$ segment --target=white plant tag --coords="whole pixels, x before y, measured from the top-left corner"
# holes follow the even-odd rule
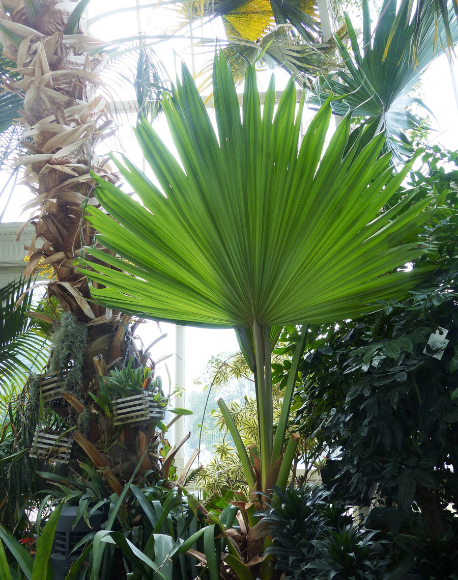
[[[439,326],[438,329],[435,333],[431,334],[427,343],[431,350],[435,351],[434,354],[429,354],[426,346],[423,352],[434,358],[440,360],[442,357],[446,347],[450,341],[446,339],[446,335],[448,334],[448,330]]]

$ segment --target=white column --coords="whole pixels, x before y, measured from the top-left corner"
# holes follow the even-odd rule
[[[454,67],[455,65],[455,60],[451,58],[450,59],[447,54],[449,68],[455,100],[456,105],[458,111],[458,91],[455,73]]]
[[[185,407],[185,396],[184,392],[185,384],[185,327],[177,325],[176,330],[175,361],[175,381],[176,387],[182,391],[183,395],[175,398],[173,406],[182,408]],[[182,416],[173,424],[174,430],[174,443],[177,444],[182,440],[185,434],[184,416]],[[175,462],[177,470],[179,476],[185,465],[185,461],[184,448],[182,447],[175,457]]]
[[[331,18],[329,13],[329,9],[327,0],[317,0],[317,2],[323,35],[323,41],[325,42],[329,40],[333,36],[333,32],[331,22]]]
[[[337,25],[334,21],[333,15],[331,13],[331,9],[328,3],[328,0],[317,0],[317,4],[320,18],[323,35],[323,42],[326,42],[333,37],[333,28]],[[340,122],[343,118],[341,116],[334,114],[335,127],[337,127]]]
[[[17,229],[23,224],[19,223],[2,223],[0,226],[0,287],[4,287],[7,283],[19,278],[24,272],[26,265],[24,258],[28,252],[24,249],[24,245],[30,245],[35,231],[32,225],[26,228],[23,233],[19,242],[16,241]]]

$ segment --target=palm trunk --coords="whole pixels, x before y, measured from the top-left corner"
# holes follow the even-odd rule
[[[41,267],[52,271],[52,279],[47,287],[48,297],[54,296],[63,310],[72,313],[79,323],[87,325],[86,361],[83,366],[79,397],[66,396],[67,410],[63,412],[78,422],[78,416],[90,408],[92,417],[90,433],[85,439],[80,432],[75,438],[97,467],[102,468],[113,491],[119,493],[119,482],[129,478],[146,445],[138,427],[123,434],[123,446],[114,445],[104,459],[100,452],[114,432],[112,420],[95,407],[88,391],[98,391],[97,374],[107,374],[107,366],[123,366],[129,342],[137,358],[142,358],[135,348],[129,328],[129,317],[89,302],[90,292],[86,277],[76,272],[73,261],[81,255],[81,247],[95,243],[94,230],[83,217],[86,204],[97,204],[92,192],[95,184],[91,172],[112,183],[119,181],[106,159],[94,154],[97,144],[111,133],[109,129],[112,120],[109,106],[103,97],[95,94],[98,87],[105,85],[99,76],[107,62],[103,56],[90,56],[89,51],[96,41],[82,34],[64,37],[63,31],[70,14],[54,6],[55,0],[39,4],[34,19],[28,16],[21,1],[13,2],[16,8],[10,17],[2,13],[4,54],[16,63],[22,79],[14,82],[4,81],[4,89],[24,95],[21,124],[24,129],[21,142],[30,152],[16,160],[15,165],[25,167],[24,182],[37,197],[25,207],[33,212],[18,233],[19,238],[23,228],[31,224],[36,230],[29,252],[29,260],[24,274],[30,276]],[[143,462],[145,467],[152,468],[147,456]]]

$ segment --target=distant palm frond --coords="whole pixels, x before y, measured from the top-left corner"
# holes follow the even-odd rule
[[[346,70],[334,71],[317,79],[308,100],[310,104],[319,106],[332,94],[341,98],[332,101],[333,112],[344,117],[349,111],[353,117],[363,117],[363,122],[355,131],[349,142],[350,146],[359,138],[361,148],[381,130],[387,138],[386,147],[393,155],[393,159],[400,161],[413,153],[413,147],[405,133],[418,126],[420,121],[406,108],[413,103],[425,107],[423,102],[409,94],[418,82],[425,69],[442,53],[435,49],[438,42],[445,46],[447,33],[443,21],[438,21],[432,5],[428,11],[423,13],[421,26],[419,30],[415,21],[409,21],[408,5],[402,4],[398,12],[395,2],[386,1],[372,35],[368,1],[363,0],[363,36],[361,49],[358,41],[358,37],[348,16],[346,22],[351,44],[351,51],[336,37],[338,48]],[[458,42],[458,22],[450,8],[448,24],[452,42]],[[385,58],[385,49],[391,35],[391,44]],[[393,31],[394,23],[399,18],[401,24]],[[415,40],[417,32],[420,36]]]
[[[225,25],[229,24],[244,39],[254,41],[260,38],[273,24],[291,24],[302,38],[311,42],[316,42],[321,33],[321,29],[316,1],[311,0],[191,0],[178,5],[178,10],[186,19],[188,23],[198,20],[210,20],[214,18],[221,17]]]
[[[171,92],[171,85],[167,78],[166,72],[158,55],[149,46],[141,49],[138,56],[137,71],[135,82],[135,87],[137,102],[139,109],[139,115],[145,115],[151,124],[157,116],[162,112],[162,96],[164,91]]]
[[[19,140],[22,130],[19,125],[14,125],[14,120],[20,117],[19,109],[22,105],[23,99],[18,93],[0,89],[0,171],[5,162],[19,145]],[[9,80],[13,79],[17,80],[21,78],[20,75],[14,72],[14,63],[7,59],[0,49],[0,75],[3,80],[3,84],[7,85]]]
[[[422,31],[424,20],[428,20],[433,14],[435,31],[434,42],[434,49],[442,49],[447,51],[450,57],[452,55],[455,42],[454,35],[451,24],[450,3],[453,7],[455,21],[458,17],[458,4],[457,0],[452,0],[451,4],[448,0],[401,0],[397,15],[394,21],[385,47],[384,58],[386,58],[399,27],[402,31],[404,25],[403,18],[404,11],[407,14],[407,22],[412,23],[413,32],[411,38],[411,49],[415,65],[418,65],[422,41]],[[441,27],[444,31],[443,37],[438,32]],[[385,5],[388,5],[388,0],[385,0]]]
[[[24,385],[30,372],[34,370],[39,370],[46,362],[49,351],[48,343],[46,339],[49,323],[29,317],[29,312],[35,310],[32,304],[33,293],[29,291],[30,281],[19,280],[11,282],[4,287],[0,289],[0,415],[2,415],[5,408],[11,399]],[[22,302],[18,302],[25,291]]]
[[[322,45],[321,28],[316,0],[255,0],[251,1],[229,0],[197,0],[180,4],[178,10],[189,25],[198,20],[204,22],[221,16],[226,35],[227,45],[222,44],[225,56],[231,68],[236,83],[242,82],[248,64],[253,64],[263,52],[263,63],[271,67],[280,66],[291,72],[302,85],[309,74],[315,76],[329,69],[330,59],[327,45]],[[202,86],[207,87],[211,82],[210,63],[199,74],[204,80]],[[214,41],[207,40],[202,43],[211,46],[214,51]]]

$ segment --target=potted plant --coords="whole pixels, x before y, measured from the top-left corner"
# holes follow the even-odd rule
[[[90,392],[93,398],[101,407],[107,415],[114,418],[114,426],[125,425],[137,426],[164,420],[165,408],[168,402],[168,398],[163,396],[161,387],[162,383],[160,377],[154,377],[154,370],[148,367],[139,366],[133,369],[134,359],[131,357],[126,368],[110,370],[110,376],[100,377],[100,390],[99,397]]]

